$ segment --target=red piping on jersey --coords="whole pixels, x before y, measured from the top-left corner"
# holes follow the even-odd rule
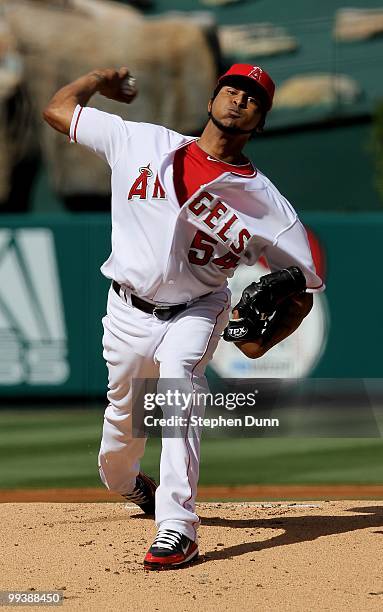
[[[73,138],[76,143],[77,143],[77,129],[80,116],[83,109],[83,107],[81,107],[79,112],[78,113],[77,118],[75,124]]]
[[[252,175],[247,175],[232,171],[231,170],[231,174],[242,177],[243,178],[255,178],[257,175],[257,169],[251,164],[254,170],[254,171]]]
[[[186,503],[191,499],[193,495],[193,491],[191,483],[189,476],[189,470],[191,461],[190,444],[188,444],[188,433],[193,404],[192,403],[190,409],[188,417],[186,432],[184,440],[186,445],[188,449],[188,460],[187,473],[188,481],[190,488],[190,495],[182,504],[184,508]],[[199,360],[195,364],[192,369],[190,378],[192,387],[194,392],[193,378],[195,369],[202,361],[206,354],[212,337],[218,321],[219,317],[225,309],[227,302],[227,296],[226,298],[226,302],[220,312],[216,315],[216,319],[208,340],[206,347],[203,354]],[[196,530],[193,522],[193,528],[195,532],[195,538],[196,536]]]

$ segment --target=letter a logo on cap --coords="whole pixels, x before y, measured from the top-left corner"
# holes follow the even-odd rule
[[[259,80],[261,77],[263,71],[260,67],[256,66],[254,66],[252,70],[249,72],[248,76],[255,79],[255,80]]]

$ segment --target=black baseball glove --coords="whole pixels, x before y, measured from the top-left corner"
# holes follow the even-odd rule
[[[233,309],[238,311],[239,319],[231,320],[224,331],[223,338],[227,341],[232,342],[245,340],[254,341],[260,338],[266,331],[268,326],[278,315],[278,311],[283,309],[283,303],[287,298],[305,291],[306,287],[306,280],[300,268],[293,266],[262,276],[258,282],[254,282],[244,289],[240,301]]]

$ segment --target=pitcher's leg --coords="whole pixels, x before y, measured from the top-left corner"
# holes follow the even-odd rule
[[[192,422],[192,417],[203,417],[205,408],[203,403],[191,402],[184,413],[185,425],[177,430],[171,429],[172,438],[163,434],[160,464],[160,484],[156,496],[156,522],[158,526],[177,531],[185,535],[192,540],[196,541],[196,529],[199,523],[199,519],[195,512],[195,504],[199,474],[201,426]],[[208,392],[207,386],[202,386],[194,376],[193,384],[184,384],[180,383],[177,388],[184,393],[203,391]],[[171,414],[171,410],[164,409],[164,414]]]
[[[133,410],[142,410],[143,406],[132,406],[132,380],[136,378],[158,378],[158,366],[153,359],[153,338],[159,328],[150,329],[150,317],[122,303],[121,298],[110,294],[108,304],[108,315],[103,319],[104,329],[103,343],[104,349],[103,355],[106,361],[108,369],[109,389],[107,395],[109,402],[105,412],[103,431],[99,455],[99,468],[101,480],[109,490],[124,494],[133,490],[139,470],[139,462],[144,453],[146,438],[136,437],[133,431]]]
[[[134,488],[140,465],[140,460],[144,454],[146,438],[133,438],[131,424],[132,419],[130,413],[126,414],[118,414],[112,404],[109,404],[106,409],[104,417],[103,431],[99,454],[99,469],[100,477],[103,483],[109,490],[123,494],[129,493]],[[126,401],[130,401],[129,396]]]
[[[197,394],[208,390],[205,375],[205,369],[212,357],[228,319],[229,299],[226,293],[206,298],[180,315],[174,323],[169,326],[155,357],[160,361],[160,379],[179,379],[179,387],[183,391]],[[184,413],[187,427],[181,429],[177,437],[163,437],[160,467],[160,485],[156,494],[156,522],[159,527],[174,530],[182,533],[192,540],[196,541],[196,528],[200,521],[195,512],[195,503],[199,473],[201,426],[192,424],[192,416],[203,417],[205,408],[204,402],[190,402]],[[163,414],[166,416],[166,407]]]

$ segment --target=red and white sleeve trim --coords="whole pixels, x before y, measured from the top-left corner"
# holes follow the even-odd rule
[[[73,143],[77,143],[77,133],[78,125],[81,113],[83,109],[83,107],[79,105],[77,105],[74,111],[70,127],[70,142]]]
[[[307,293],[313,293],[322,292],[324,291],[326,287],[323,281],[321,284],[313,287],[307,287],[306,290]]]

